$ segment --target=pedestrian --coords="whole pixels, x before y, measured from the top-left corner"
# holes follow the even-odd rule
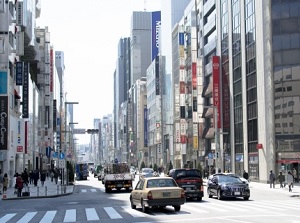
[[[23,174],[22,172],[22,177],[21,175],[24,184],[25,184],[26,187],[28,187],[29,180],[28,182],[28,180],[29,176],[26,168],[25,167]]]
[[[33,176],[34,186],[37,186],[38,185],[39,175],[39,171],[37,170],[35,170]]]
[[[44,186],[44,183],[46,179],[46,175],[45,171],[42,171],[41,176],[41,180],[40,178],[41,182],[41,185]]]
[[[294,178],[294,182],[297,182],[298,181],[297,172],[296,168],[294,166],[292,174]]]
[[[0,194],[2,194],[3,188],[3,178],[4,178],[2,174],[2,170],[0,168]]]
[[[270,188],[272,188],[272,185],[274,189],[275,187],[275,175],[271,169],[270,171],[269,178]]]
[[[17,193],[17,180],[18,174],[17,171],[14,175],[13,179],[14,191],[15,196]]]
[[[283,188],[285,186],[283,185],[285,181],[285,176],[281,173],[283,172],[280,172],[277,178],[277,180],[278,180],[280,184],[280,188]]]
[[[54,173],[54,178],[56,185],[58,182],[58,170],[55,170]]]
[[[292,192],[292,185],[294,181],[294,178],[291,172],[292,171],[288,171],[287,179],[287,183],[289,188],[289,192]]]
[[[5,195],[8,187],[8,177],[7,173],[5,173],[3,179],[3,193],[5,193]]]
[[[54,170],[52,169],[50,174],[51,180],[51,182],[53,182],[54,174]]]
[[[21,197],[22,196],[23,182],[21,175],[22,174],[19,174],[16,180],[17,190],[17,197]]]
[[[244,169],[243,174],[243,178],[245,178],[248,182],[249,176],[249,175]]]
[[[31,170],[29,174],[29,182],[31,185],[34,181],[34,172]]]

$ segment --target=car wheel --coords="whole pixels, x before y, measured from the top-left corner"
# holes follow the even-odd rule
[[[244,200],[249,200],[249,199],[248,195],[247,197],[244,197]]]
[[[181,207],[180,205],[175,205],[174,208],[176,212],[180,211]]]
[[[218,188],[217,195],[218,200],[221,200],[222,199],[221,190],[219,189]]]
[[[202,197],[197,197],[197,201],[202,201]]]
[[[131,207],[132,209],[136,209],[136,205],[133,204],[132,197],[130,197]]]
[[[105,187],[105,191],[106,193],[110,193],[111,191],[111,189],[107,187]]]
[[[149,207],[146,207],[143,201],[142,201],[141,206],[142,206],[142,210],[145,214],[146,213],[149,211]]]
[[[210,192],[210,190],[211,189],[207,188],[207,193],[209,198],[212,198],[212,196]]]

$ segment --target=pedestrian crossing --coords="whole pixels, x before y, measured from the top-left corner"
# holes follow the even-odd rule
[[[105,192],[105,189],[104,188],[96,189],[92,188],[94,189],[82,189],[80,190],[82,194],[83,193],[88,193],[93,192],[91,193],[96,193],[102,191],[100,192]]]
[[[35,222],[42,223],[53,223],[58,222],[69,223],[97,221],[102,222],[106,219],[109,220],[119,220],[125,219],[131,221],[135,221],[133,220],[140,221],[144,218],[157,216],[159,217],[172,215],[176,217],[181,215],[186,218],[187,215],[201,216],[198,214],[204,214],[206,215],[218,213],[224,214],[231,213],[241,213],[239,214],[247,213],[247,214],[251,213],[260,214],[268,212],[274,214],[285,211],[299,211],[300,200],[293,199],[284,201],[280,200],[271,201],[267,200],[255,201],[221,201],[209,202],[205,201],[199,202],[188,202],[181,206],[181,212],[175,212],[171,206],[164,209],[150,209],[149,213],[144,213],[138,208],[133,210],[130,206],[112,207],[95,207],[61,210],[37,211],[33,211],[21,213],[12,213],[0,214],[0,223],[31,223]]]

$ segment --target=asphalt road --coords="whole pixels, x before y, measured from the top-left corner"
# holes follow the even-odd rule
[[[164,209],[150,209],[150,213],[144,214],[139,207],[135,210],[130,208],[129,197],[129,193],[125,191],[115,192],[108,194],[104,192],[104,186],[91,174],[87,181],[77,181],[73,195],[54,198],[1,201],[0,202],[0,223],[24,223],[28,222],[33,223],[48,223],[71,222],[82,223],[86,222],[117,223],[123,223],[178,222],[214,222],[227,223],[227,222],[250,223],[268,223],[284,222],[289,223],[300,223],[300,199],[297,197],[292,197],[285,193],[279,189],[262,188],[256,187],[251,188],[251,196],[249,201],[245,201],[241,199],[218,200],[215,198],[208,198],[205,190],[205,196],[202,201],[187,201],[182,207],[180,212],[175,212],[172,206]]]

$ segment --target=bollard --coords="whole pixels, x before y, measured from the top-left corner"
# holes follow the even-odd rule
[[[45,196],[47,196],[47,186],[45,186]]]
[[[59,193],[59,186],[57,184],[57,196]]]
[[[37,196],[39,196],[39,187],[37,187]]]

